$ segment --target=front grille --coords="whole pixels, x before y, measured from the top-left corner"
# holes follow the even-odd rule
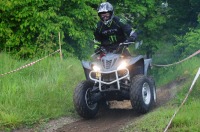
[[[112,67],[115,63],[117,59],[112,59],[110,60],[102,60],[103,66],[105,69],[109,69],[112,68]]]

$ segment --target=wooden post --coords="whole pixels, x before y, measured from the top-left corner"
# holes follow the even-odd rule
[[[60,35],[60,31],[59,34],[59,43],[60,55],[60,59],[63,60],[62,53],[61,44]]]

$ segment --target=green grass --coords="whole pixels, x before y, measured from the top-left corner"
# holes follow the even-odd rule
[[[197,113],[199,113],[200,105],[200,100],[199,96],[200,92],[200,81],[198,81],[193,89],[193,90],[190,95],[187,101],[180,110],[180,111],[174,119],[172,123],[172,128],[171,126],[170,131],[174,132],[185,131],[191,131],[195,132],[200,130],[200,115]],[[181,93],[177,95],[177,98],[173,101],[176,103],[180,104],[180,99],[186,98],[184,93],[188,92],[189,86],[187,86]]]
[[[172,106],[170,107],[162,107],[154,111],[147,114],[141,118],[137,119],[136,120],[135,122],[131,123],[123,128],[122,127],[121,131],[128,132],[162,132],[163,130],[163,129],[168,122],[168,121],[173,113],[173,111],[174,107]],[[167,112],[166,109],[169,109]]]
[[[161,64],[165,65],[166,64],[170,64],[178,61],[174,52],[173,44],[168,43],[164,44],[160,43],[159,45],[161,46],[159,48],[160,50],[156,52],[157,53],[153,55],[153,60],[155,64]]]
[[[73,91],[76,86],[81,80],[85,79],[82,67],[80,61],[74,58],[67,58],[62,61],[57,56],[51,56],[29,67],[13,73],[6,75],[0,77],[0,130],[8,130],[8,131],[21,126],[31,127],[35,124],[39,124],[49,121],[47,120],[58,118],[64,116],[75,116],[75,112],[72,101]],[[183,90],[177,94],[175,99],[166,106],[161,107],[147,114],[133,123],[120,130],[125,132],[134,131],[149,131],[147,132],[163,131],[175,111],[181,103],[199,67],[200,58],[197,56],[176,66],[174,66],[163,68],[153,68],[152,73],[155,78],[157,87],[164,85],[174,80],[182,78],[188,78]],[[198,81],[189,97],[189,99],[173,121],[169,131],[196,131],[199,127],[200,118],[198,112],[200,104],[199,94],[200,92],[200,82]],[[20,61],[12,59],[11,57],[3,53],[0,53],[0,74],[11,71],[31,62],[35,60]]]
[[[177,65],[175,65],[167,67],[153,67],[153,71],[152,73],[156,81],[158,87],[159,86],[164,85],[174,80],[180,79],[181,78],[185,78],[192,77],[197,71],[200,66],[200,59],[197,55],[196,57],[194,57],[189,60],[184,61],[184,62]],[[194,78],[189,78],[192,79]]]
[[[200,57],[196,56],[191,59],[184,62],[178,65],[173,66],[164,68],[154,68],[153,73],[154,76],[156,80],[157,86],[161,86],[178,79],[183,78],[187,78],[186,82],[183,87],[181,91],[177,93],[176,97],[166,105],[154,110],[154,111],[147,114],[140,119],[128,125],[121,129],[121,131],[126,132],[157,132],[164,131],[165,127],[166,127],[175,111],[176,111],[182,102],[186,95],[198,70],[200,66]],[[199,96],[200,92],[200,76],[194,87],[187,101],[180,110],[177,114],[175,118],[174,118],[170,127],[168,131],[173,132],[180,132],[190,131],[195,132],[200,130],[200,117],[199,113],[200,105],[200,100]]]
[[[178,108],[182,102],[185,97],[186,91],[188,91],[188,87],[185,87],[184,90],[179,93],[178,93],[177,97],[166,105],[156,109],[153,111],[144,115],[143,117],[129,124],[123,128],[122,127],[121,132],[160,132],[164,131],[164,130],[168,124],[174,113]],[[187,101],[176,115],[172,122],[171,126],[168,130],[168,132],[186,132],[190,131],[192,132],[196,132],[200,130],[200,114],[199,116],[200,102],[199,96],[200,90],[200,81],[198,81],[193,90]]]
[[[5,75],[0,77],[0,129],[10,128],[10,129],[18,127],[23,125],[32,126],[33,124],[48,121],[49,119],[56,118],[63,116],[72,116],[74,113],[74,109],[72,99],[74,89],[80,80],[85,79],[82,67],[80,62],[76,59],[72,58],[68,58],[62,61],[57,57],[49,57],[29,67],[13,73]],[[35,60],[21,61],[14,60],[5,54],[1,53],[0,56],[0,74],[5,73],[11,71],[31,62]]]
[[[173,132],[177,131],[178,132],[183,131],[187,131],[198,132],[196,131],[200,130],[200,117],[199,113],[200,105],[199,101],[200,101],[198,98],[196,101],[191,101],[185,105],[184,106],[180,111],[176,117],[173,121],[172,126],[169,130]]]

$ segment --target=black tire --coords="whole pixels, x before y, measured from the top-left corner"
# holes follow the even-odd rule
[[[136,75],[136,76],[132,78],[131,82],[130,97],[131,103],[134,110],[139,113],[144,114],[148,112],[151,109],[155,102],[154,101],[154,86],[152,82],[149,78],[144,75]]]
[[[110,108],[109,102],[108,101],[104,101],[104,100],[100,102],[99,101],[99,106],[101,110],[109,110]]]
[[[93,82],[86,80],[87,81],[82,81],[75,89],[73,97],[74,106],[78,114],[82,117],[88,119],[95,117],[98,112],[99,108],[99,104],[97,103],[93,103],[90,99],[90,93],[91,95],[90,91],[92,88],[94,84]]]

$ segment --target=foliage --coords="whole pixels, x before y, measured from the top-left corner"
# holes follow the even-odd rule
[[[65,37],[63,41],[66,42],[67,45],[64,46],[64,48],[70,51],[75,54],[80,58],[84,58],[87,57],[88,53],[88,51],[91,51],[92,43],[91,41],[93,37],[93,30],[95,26],[98,19],[96,11],[97,7],[100,2],[100,0],[76,0],[72,0],[71,2],[63,0],[62,3],[61,9],[58,14],[62,15],[63,16],[67,16],[70,20],[70,24],[65,26],[63,26],[62,30],[63,30]]]
[[[185,0],[175,0],[173,1],[169,1],[169,5],[170,9],[169,14],[170,12],[170,16],[167,22],[167,28],[170,28],[170,33],[172,33],[176,41],[175,40],[174,49],[177,58],[184,57],[185,57],[193,53],[200,48],[198,48],[199,42],[199,20],[198,22],[200,9],[199,7],[200,5],[200,1],[196,0],[189,0],[191,1]]]
[[[197,26],[198,22],[197,21],[198,18],[197,17],[200,10],[199,8],[200,4],[200,1],[196,0],[172,0],[174,1],[169,1],[169,6],[171,10],[170,11],[170,18],[168,22],[171,26],[178,28],[177,33],[182,34],[184,34],[186,32],[188,27],[193,27]]]
[[[46,48],[47,51],[55,49],[56,45],[56,40],[55,42],[56,36],[57,34],[60,29],[60,25],[55,22],[59,20],[55,12],[58,9],[60,2],[54,1],[50,1],[46,2],[42,0],[38,1],[30,1],[32,0],[22,1],[17,0],[15,1],[1,1],[1,9],[0,7],[1,15],[1,25],[0,29],[1,33],[0,35],[1,39],[1,44],[3,44],[2,49],[17,54],[17,56],[24,58],[31,57],[42,47]]]
[[[193,57],[178,64],[174,64],[184,59],[189,56],[185,56],[184,58],[176,58],[177,55],[175,54],[176,50],[174,49],[173,44],[165,43],[162,44],[160,44],[161,46],[153,57],[153,65],[152,74],[156,80],[157,86],[160,86],[162,83],[162,85],[177,79],[182,78],[182,76],[187,77],[188,77],[188,74],[195,74],[196,72],[195,70],[200,66],[199,63],[200,60],[199,55],[197,55]],[[162,67],[156,66],[156,64],[161,65],[166,65],[173,64],[175,65],[168,66],[164,66]]]
[[[149,57],[157,50],[158,45],[157,41],[164,35],[159,33],[162,32],[163,28],[163,24],[165,24],[166,20],[166,16],[163,12],[160,1],[156,0],[147,0],[149,1],[144,0],[136,1],[126,0],[120,1],[122,0],[118,0],[118,2],[116,5],[116,14],[117,14],[122,17],[123,17],[135,28],[138,33],[139,39],[138,37],[138,41],[143,40],[143,43],[139,50],[143,54],[147,54],[148,58]],[[112,0],[110,0],[110,1],[114,3]]]
[[[200,43],[200,25],[199,25],[195,28],[190,28],[189,33],[188,31],[185,35],[181,36],[176,36],[177,41],[178,43],[174,46],[176,50],[178,55],[181,56],[183,56],[184,57],[189,55],[200,49],[199,47]],[[199,15],[199,20],[198,20],[200,23],[200,17]]]
[[[22,1],[18,0],[2,0],[0,3],[0,45],[1,43],[0,51],[5,51],[13,54],[19,58],[29,58],[48,53],[58,49],[58,44],[59,40],[58,35],[59,31],[61,34],[61,41],[65,56],[76,56],[80,59],[87,57],[93,50],[92,46],[93,32],[96,23],[99,19],[97,15],[96,9],[99,4],[106,0],[56,0],[52,1],[40,0],[35,1],[31,0]],[[196,0],[177,0],[169,1],[168,6],[162,6],[164,1],[154,0],[108,0],[114,7],[116,15],[123,17],[128,20],[131,25],[135,28],[139,35],[138,40],[143,40],[143,44],[138,51],[143,54],[147,54],[147,57],[151,57],[158,48],[161,41],[176,42],[174,36],[178,36],[178,41],[182,40],[184,35],[189,31],[191,32],[183,38],[185,42],[192,42],[190,41],[186,39],[197,38],[198,30],[194,29],[198,24],[197,17],[200,10],[200,1]],[[177,52],[188,47],[183,44],[180,44]],[[194,44],[192,43],[189,49],[193,51]]]
[[[23,1],[17,0],[10,0],[8,1],[4,0],[0,2],[0,21],[1,19],[0,28],[0,40],[1,46],[0,50],[3,50],[15,54],[21,58],[28,58],[33,57],[37,54],[40,54],[46,52],[51,52],[54,50],[58,49],[58,32],[60,32],[64,35],[63,37],[62,43],[67,52],[73,53],[73,52],[77,53],[85,47],[87,42],[92,38],[91,31],[96,21],[95,12],[93,7],[96,7],[96,4],[99,3],[99,0],[72,0],[68,1],[64,0],[55,0],[51,1],[41,0],[36,1],[30,0]]]
[[[179,56],[185,57],[189,55],[190,55],[196,51],[200,49],[199,47],[200,43],[200,29],[191,29],[190,32],[186,33],[186,35],[177,37],[178,44],[176,45],[175,46],[176,51],[177,51]]]

